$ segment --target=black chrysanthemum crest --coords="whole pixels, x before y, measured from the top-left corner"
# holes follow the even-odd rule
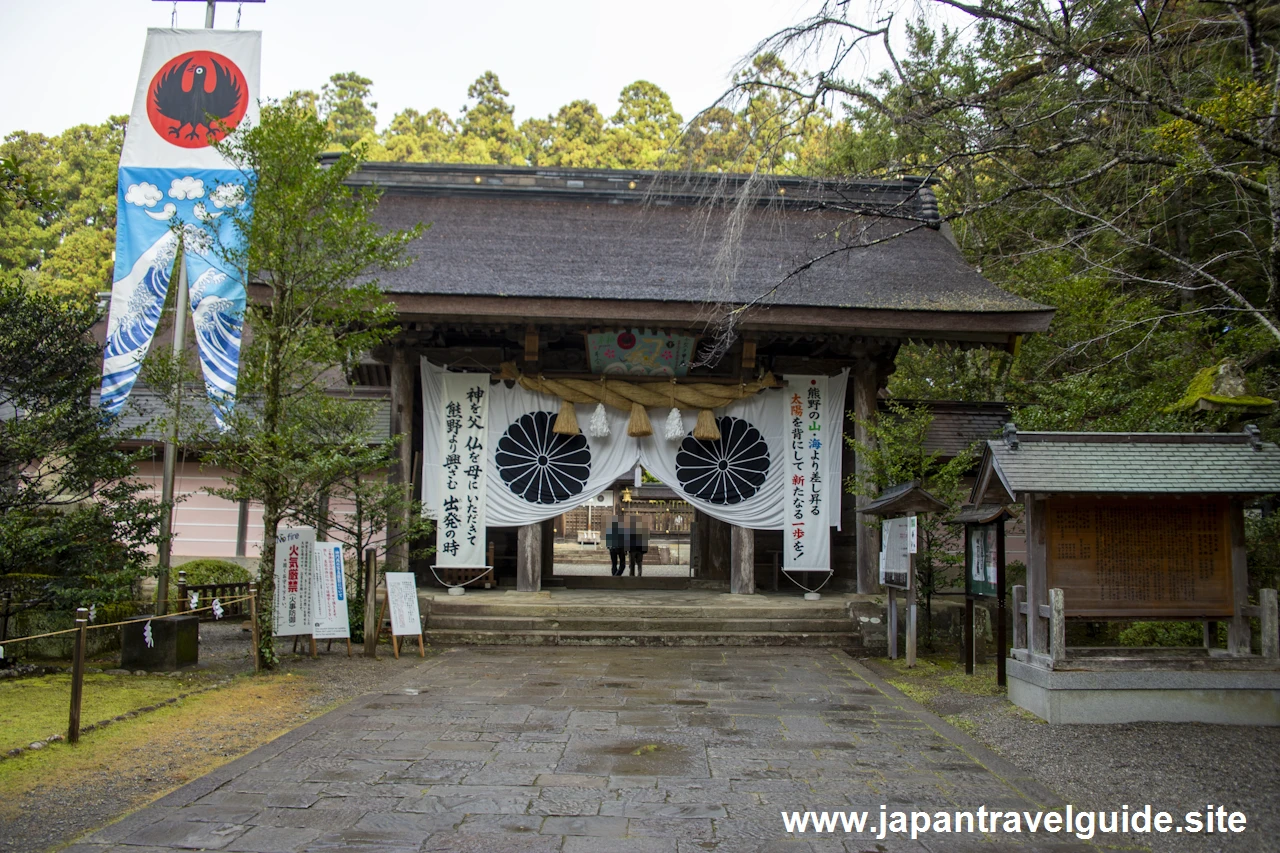
[[[583,491],[590,474],[591,454],[584,435],[562,435],[552,432],[556,413],[540,411],[521,416],[510,425],[497,444],[495,462],[501,477],[515,495],[531,503],[556,504],[564,502]]]
[[[680,485],[693,496],[713,504],[726,505],[736,504],[753,496],[765,482],[770,465],[768,447],[759,430],[746,420],[727,416],[717,419],[721,438],[715,441],[696,440],[691,433],[684,438],[676,457],[676,472]]]

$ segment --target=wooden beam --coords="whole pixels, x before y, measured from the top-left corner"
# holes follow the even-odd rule
[[[740,326],[745,330],[860,333],[899,338],[980,342],[1003,348],[1011,335],[1047,331],[1054,310],[1015,312],[957,312],[799,306],[772,306],[743,315]],[[468,296],[443,294],[388,293],[402,319],[437,318],[446,317],[455,322],[524,322],[585,324],[598,323],[604,315],[616,319],[616,325],[643,324],[664,326],[676,330],[701,330],[705,305],[698,302],[633,300],[570,299],[543,297]]]
[[[539,334],[537,326],[531,324],[526,326],[524,344],[524,360],[526,364],[536,364],[538,360],[539,348]]]
[[[752,370],[756,365],[756,357],[757,343],[754,338],[744,338],[743,344],[742,361],[742,368],[745,370]]]

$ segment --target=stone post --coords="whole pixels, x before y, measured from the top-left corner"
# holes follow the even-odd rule
[[[543,525],[540,521],[532,524],[523,525],[518,528],[517,545],[517,592],[537,592],[541,590]]]
[[[732,594],[755,594],[755,530],[734,525],[731,529],[731,575],[730,590]]]

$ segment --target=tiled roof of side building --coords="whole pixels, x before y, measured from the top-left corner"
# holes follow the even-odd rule
[[[1280,446],[1258,441],[1247,433],[1209,434],[1018,433],[1016,449],[1003,439],[988,441],[979,480],[989,480],[991,487],[1000,481],[1016,497],[1026,492],[1097,494],[1267,494],[1280,492]]]

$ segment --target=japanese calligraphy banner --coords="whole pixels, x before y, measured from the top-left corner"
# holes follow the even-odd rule
[[[840,454],[839,442],[830,440],[831,425],[829,416],[829,379],[825,376],[788,376],[780,401],[785,417],[784,458],[785,463],[784,492],[785,513],[783,564],[784,571],[831,571],[830,548],[830,509],[833,503],[828,494],[828,456]]]
[[[441,433],[440,462],[441,497],[437,524],[438,528],[437,566],[480,567],[486,565],[486,467],[490,455],[487,422],[489,406],[489,378],[487,374],[445,373],[442,377],[443,404],[439,413]]]
[[[682,411],[683,436],[668,440],[660,429],[648,437],[627,436],[628,411],[606,408],[608,435],[560,435],[553,431],[561,400],[501,383],[489,385],[487,373],[468,379],[422,360],[424,420],[423,451],[423,501],[426,511],[439,521],[446,506],[446,410],[450,402],[466,399],[457,389],[447,390],[446,381],[488,389],[484,523],[497,527],[525,525],[549,519],[586,504],[631,472],[637,463],[700,511],[727,523],[758,530],[787,530],[791,473],[786,461],[791,427],[789,389],[770,390],[715,411],[722,438],[712,442],[692,438],[697,412]],[[840,495],[846,371],[833,377],[791,377],[789,384],[801,388],[806,407],[810,388],[822,388],[812,405],[821,429],[805,430],[805,512],[811,513],[805,522],[806,538],[821,541],[820,549],[806,549],[812,569],[829,569],[829,526],[838,524]],[[589,424],[596,406],[575,406],[579,425]],[[649,416],[654,423],[664,422],[667,410],[653,410]]]
[[[317,639],[338,639],[350,637],[342,544],[330,542],[317,542],[314,547],[314,573],[312,587],[313,636]]]
[[[313,567],[316,536],[314,528],[286,528],[278,530],[275,557],[275,578],[273,604],[273,633],[278,636],[309,635],[313,630],[313,621],[311,616]]]

